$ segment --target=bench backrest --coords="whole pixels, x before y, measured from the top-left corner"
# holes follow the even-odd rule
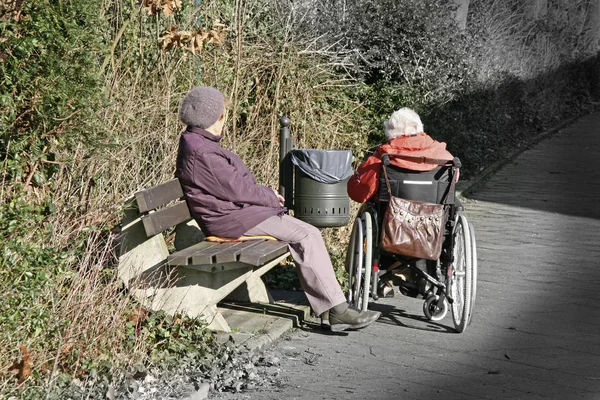
[[[150,237],[162,232],[167,229],[192,219],[187,204],[183,198],[183,192],[179,180],[176,178],[154,187],[137,192],[134,197],[138,207],[146,234]]]

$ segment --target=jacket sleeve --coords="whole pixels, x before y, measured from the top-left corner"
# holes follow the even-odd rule
[[[378,188],[378,184],[381,167],[381,161],[378,157],[370,156],[364,163],[360,165],[355,174],[348,180],[347,189],[348,193],[351,199],[357,202],[362,203],[370,199],[376,192]]]
[[[280,208],[281,206],[275,193],[271,188],[257,184],[253,176],[246,170],[242,171],[229,163],[227,159],[221,155],[208,153],[201,156],[205,159],[201,164],[208,168],[210,173],[205,176],[210,181],[204,183],[211,187],[211,194],[220,199],[241,205],[246,204]]]

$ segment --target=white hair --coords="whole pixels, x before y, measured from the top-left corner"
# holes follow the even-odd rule
[[[388,120],[384,122],[385,132],[387,139],[390,140],[400,136],[404,136],[416,134],[424,131],[423,125],[419,116],[416,112],[409,108],[403,107],[393,113]]]

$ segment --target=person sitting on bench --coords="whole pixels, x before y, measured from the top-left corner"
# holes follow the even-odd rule
[[[320,315],[329,311],[329,321],[332,331],[339,331],[366,327],[378,319],[381,312],[359,310],[348,306],[342,290],[337,281],[328,252],[320,232],[317,228],[287,214],[283,204],[283,198],[273,189],[260,185],[239,156],[221,147],[219,143],[225,123],[228,101],[218,89],[204,86],[196,86],[185,95],[180,106],[179,117],[187,127],[181,134],[176,165],[176,176],[180,182],[191,214],[205,234],[233,238],[244,236],[267,235],[288,243],[289,250],[294,260],[301,284],[315,314]]]

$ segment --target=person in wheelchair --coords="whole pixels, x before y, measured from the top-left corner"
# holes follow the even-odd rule
[[[349,180],[347,186],[348,193],[351,199],[360,203],[371,201],[380,203],[378,209],[381,218],[386,207],[385,198],[380,197],[388,195],[385,190],[380,190],[385,183],[382,177],[382,157],[386,154],[397,155],[389,158],[390,165],[387,170],[392,180],[395,175],[414,172],[419,173],[425,173],[440,169],[439,161],[453,162],[454,157],[446,148],[446,143],[436,141],[424,132],[423,124],[418,114],[410,108],[403,107],[393,113],[384,124],[387,141],[376,149],[375,153],[359,166],[356,172]],[[394,291],[392,282],[399,287],[404,294],[414,297],[426,296],[431,286],[425,279],[416,277],[412,270],[384,255],[379,260],[380,266],[388,272],[379,283],[379,295],[385,297],[393,297]],[[409,193],[403,192],[401,197],[408,197],[412,200],[438,202],[439,199],[430,197],[429,188],[416,184],[415,188],[409,189]],[[426,270],[426,260],[417,260],[418,266],[421,270]],[[426,162],[434,160],[439,162],[435,164]],[[458,170],[456,170],[455,183],[458,178]]]
[[[356,172],[349,180],[347,185],[350,198],[356,202],[363,203],[370,200],[378,191],[381,172],[382,158],[383,154],[398,154],[417,158],[420,157],[452,161],[454,157],[446,149],[446,143],[436,141],[424,132],[424,127],[418,114],[410,108],[403,107],[394,112],[384,124],[386,137],[388,141],[378,147],[374,154],[367,158],[365,162],[360,165]],[[440,165],[399,158],[391,158],[391,165],[404,169],[414,171],[432,171]]]

